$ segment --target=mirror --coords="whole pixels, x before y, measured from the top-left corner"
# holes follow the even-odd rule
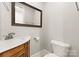
[[[12,2],[12,25],[15,26],[24,26],[37,27],[42,27],[42,10],[39,9],[24,2]]]

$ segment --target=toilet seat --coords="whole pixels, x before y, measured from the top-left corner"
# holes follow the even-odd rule
[[[44,56],[45,57],[59,57],[53,53],[49,53]]]

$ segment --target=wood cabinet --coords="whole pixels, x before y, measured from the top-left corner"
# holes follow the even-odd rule
[[[14,48],[6,51],[2,53],[0,53],[0,57],[29,57],[30,55],[30,41],[27,42]]]

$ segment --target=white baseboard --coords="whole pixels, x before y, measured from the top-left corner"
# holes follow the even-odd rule
[[[45,49],[44,49],[40,51],[31,56],[32,57],[42,57],[47,54],[50,53]]]

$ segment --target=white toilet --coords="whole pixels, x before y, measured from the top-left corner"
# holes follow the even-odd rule
[[[45,57],[67,57],[69,54],[69,49],[70,51],[69,47],[70,49],[70,45],[61,41],[53,40],[51,42],[53,53],[49,53],[44,56]]]

